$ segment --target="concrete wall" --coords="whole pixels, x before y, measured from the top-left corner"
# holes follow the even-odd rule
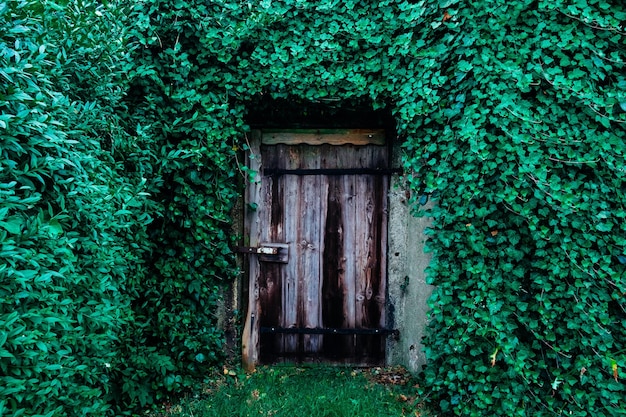
[[[428,311],[427,301],[434,288],[426,283],[426,271],[431,259],[430,255],[424,252],[426,237],[424,231],[431,224],[428,218],[417,218],[411,215],[407,192],[398,176],[394,174],[389,195],[388,244],[388,325],[399,330],[399,338],[388,337],[387,350],[387,364],[392,365],[403,365],[412,372],[419,372],[425,361],[421,340],[425,333]]]

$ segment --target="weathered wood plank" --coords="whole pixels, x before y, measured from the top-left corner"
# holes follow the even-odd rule
[[[345,167],[383,169],[389,167],[388,160],[388,148],[383,146],[356,146],[346,145],[348,146],[332,147],[337,154],[337,159],[339,162],[338,168],[343,168]]]
[[[300,315],[299,322],[302,327],[315,327],[320,326],[319,316],[320,284],[320,252],[321,240],[320,191],[321,185],[319,176],[312,177],[302,177],[302,194],[303,204],[301,216],[301,234],[300,243],[302,250],[300,284]],[[305,335],[303,339],[303,353],[318,352],[320,335]]]
[[[299,219],[301,210],[300,189],[300,184],[296,177],[285,176],[278,179],[284,183],[284,206],[290,214],[289,216],[285,211],[284,226],[285,241],[289,245],[290,259],[287,265],[285,265],[285,275],[283,279],[283,286],[282,307],[283,311],[282,322],[282,326],[287,328],[298,327],[297,315],[298,307],[297,302],[299,261],[302,255],[301,248],[297,241]],[[285,335],[284,342],[283,352],[288,353],[295,353],[297,350],[298,335]]]
[[[273,211],[272,224],[282,225],[282,241],[288,245],[289,258],[287,264],[283,265],[282,272],[280,307],[281,313],[280,322],[282,327],[289,328],[298,327],[297,316],[297,298],[298,292],[297,283],[299,259],[301,254],[295,240],[298,230],[298,220],[301,203],[299,195],[300,186],[297,181],[293,181],[294,178],[284,177],[279,177],[274,179],[282,191],[282,196],[278,197],[282,202],[283,212]],[[262,146],[264,166],[275,166],[281,164],[290,167],[297,168],[301,161],[298,153],[294,154],[292,148],[284,145]],[[297,352],[298,335],[282,335],[282,343],[275,353],[279,357]]]
[[[356,328],[362,327],[365,328],[372,327],[369,321],[368,302],[368,297],[371,297],[371,290],[372,268],[371,261],[373,241],[374,237],[372,233],[372,220],[373,204],[370,186],[369,177],[362,176],[357,179],[356,191],[358,195],[363,196],[359,201],[357,212],[357,217],[355,222],[358,226],[357,233],[358,244],[357,251],[357,277]],[[355,339],[355,356],[359,357],[368,352],[365,344],[369,341],[362,336],[357,336]]]
[[[315,208],[316,214],[311,224],[312,228],[311,239],[315,244],[317,249],[312,265],[313,268],[308,287],[307,306],[309,319],[305,322],[307,327],[322,327],[322,308],[321,304],[322,282],[322,266],[323,264],[322,253],[324,243],[323,238],[323,226],[327,214],[324,207],[327,200],[328,188],[328,178],[325,176],[316,176],[312,183],[310,204]],[[323,342],[324,335],[310,335],[305,337],[305,352],[319,353]],[[310,160],[315,162],[307,165],[314,169],[319,169],[321,165],[319,151],[309,145],[307,156]]]
[[[387,263],[388,219],[389,183],[390,185],[389,177],[377,179],[381,188],[380,194],[381,196],[380,200],[381,208],[379,216],[379,228],[380,232],[379,243],[379,253],[378,257],[380,265],[380,278],[378,291],[375,295],[380,311],[380,320],[378,324],[381,328],[387,326]]]
[[[259,294],[258,281],[260,272],[258,262],[250,260],[249,267],[248,300],[246,318],[242,335],[242,361],[244,369],[253,372],[259,360],[259,322],[258,318],[259,306]],[[245,236],[249,238],[248,246],[257,246],[260,242],[260,232],[262,228],[262,217],[251,207],[261,207],[262,179],[258,175],[254,182],[249,183],[246,188],[245,199],[244,228]],[[253,132],[251,136],[251,146],[246,156],[249,168],[254,171],[261,171],[260,135]]]
[[[363,196],[359,195],[356,186],[358,178],[346,175],[341,177],[340,181],[341,187],[341,203],[344,208],[343,212],[344,236],[344,249],[343,247],[345,271],[343,287],[344,297],[344,315],[343,320],[346,327],[353,328],[357,326],[356,307],[357,283],[357,255],[358,240],[357,231],[360,227],[357,217],[358,202]],[[336,149],[338,166],[355,166],[359,168],[375,166],[368,161],[364,165],[360,162],[364,159],[361,154],[368,155],[372,153],[385,153],[387,148],[377,147],[362,147],[345,146]],[[354,336],[348,336],[342,340],[344,350],[348,358],[354,358]]]
[[[384,145],[385,141],[385,131],[381,129],[303,129],[301,130],[264,130],[262,136],[262,143],[265,145],[286,144],[291,145],[303,144],[316,145],[326,144],[339,145],[353,144],[358,145]]]
[[[329,169],[349,169],[358,168],[383,170],[388,168],[388,148],[384,146],[354,146],[350,145],[338,146],[327,145],[313,146],[304,144],[291,146],[280,145],[262,146],[263,160],[265,169],[303,169],[315,167]],[[311,162],[311,156],[315,160],[319,160],[319,163]]]
[[[322,326],[330,328],[340,328],[344,326],[344,299],[343,286],[345,275],[344,261],[343,224],[343,209],[341,195],[341,177],[334,176],[327,177],[328,185],[328,191],[321,210],[325,214],[323,222],[323,246],[321,259],[322,285],[320,298],[322,309]],[[335,336],[324,337],[323,348],[325,353],[330,355],[337,354],[337,346],[340,340]]]
[[[355,248],[355,209],[354,176],[330,176],[329,181],[328,210],[324,237],[325,247],[323,259],[324,263],[324,289],[322,295],[322,302],[325,307],[323,318],[324,326],[350,328],[354,326],[355,320]],[[352,358],[354,351],[354,335],[326,336],[324,340],[324,353],[333,359],[346,358]]]
[[[357,177],[355,183],[356,205],[354,223],[356,227],[355,234],[356,295],[355,300],[356,328],[368,327],[365,299],[366,300],[369,278],[371,271],[369,264],[370,248],[372,244],[371,225],[367,218],[372,218],[367,214],[371,209],[372,202],[368,192],[368,184],[365,176]]]
[[[259,262],[260,273],[259,278],[259,302],[260,306],[259,319],[259,325],[263,327],[282,326],[282,285],[285,273],[283,264],[277,263]],[[284,240],[283,227],[284,217],[284,182],[277,179],[264,178],[262,187],[263,199],[263,210],[257,210],[262,219],[261,224],[269,226],[261,228],[260,235],[263,242],[278,243]],[[273,354],[283,351],[283,335],[275,335],[261,334],[260,339],[260,353],[262,362]],[[261,261],[260,257],[256,258]]]
[[[361,249],[359,263],[363,272],[358,284],[357,327],[360,323],[362,327],[369,328],[382,327],[383,323],[384,300],[385,294],[380,290],[385,288],[382,283],[385,277],[382,268],[381,258],[384,254],[381,231],[383,212],[383,200],[387,198],[383,184],[384,178],[369,176],[361,176],[359,180],[358,190],[359,194],[368,194],[367,198],[363,200],[363,209],[359,210],[360,222],[365,244]],[[367,357],[371,360],[376,360],[383,357],[382,339],[378,336],[356,336],[356,356],[361,357]]]

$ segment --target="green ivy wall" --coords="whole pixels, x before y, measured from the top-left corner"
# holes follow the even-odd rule
[[[48,30],[36,3],[24,0],[0,9],[3,31],[3,68],[19,68],[24,77],[1,70],[2,196],[0,235],[4,260],[17,250],[21,255],[0,265],[1,326],[9,330],[0,346],[2,361],[0,404],[9,415],[86,415],[74,402],[94,405],[93,414],[119,414],[195,385],[207,368],[221,361],[223,338],[213,314],[221,288],[237,274],[231,251],[230,214],[246,174],[239,152],[246,147],[247,113],[264,97],[332,106],[360,102],[392,113],[403,148],[405,172],[417,213],[433,218],[428,241],[433,258],[427,275],[438,288],[433,292],[422,387],[426,403],[441,415],[483,416],[488,415],[623,415],[626,367],[626,276],[625,142],[626,110],[626,11],[621,0],[489,1],[148,1],[112,3],[107,10],[85,2],[41,3],[81,25]],[[66,388],[34,391],[43,380],[56,381],[71,368]],[[419,211],[425,195],[436,202],[432,209]],[[45,168],[41,181],[30,173],[34,166]],[[24,331],[39,338],[20,345]],[[36,370],[26,371],[25,361],[39,361]],[[37,81],[34,71],[49,74],[49,81]],[[106,10],[114,20],[97,25]],[[82,344],[85,334],[101,342]],[[47,139],[48,132],[59,132],[57,142]],[[11,51],[25,48],[18,61]],[[68,13],[72,4],[83,13]]]

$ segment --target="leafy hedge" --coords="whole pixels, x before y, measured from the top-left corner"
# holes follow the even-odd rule
[[[21,0],[0,4],[2,47],[0,74],[1,195],[0,218],[0,339],[0,405],[8,415],[118,415],[192,385],[223,355],[223,337],[216,325],[215,308],[221,284],[236,273],[230,249],[230,216],[244,171],[238,151],[246,148],[247,113],[266,98],[334,106],[362,101],[392,111],[405,154],[405,170],[417,204],[427,194],[438,202],[427,214],[432,217],[430,278],[435,285],[424,380],[426,402],[445,415],[618,415],[624,413],[625,323],[626,227],[624,154],[626,111],[624,5],[606,0],[550,1],[335,1],[146,0],[132,3],[73,0],[66,4]]]
[[[41,1],[21,0],[0,3],[0,287],[0,414],[10,416],[41,416],[102,415],[110,408],[112,365],[117,361],[118,336],[131,319],[130,302],[125,290],[129,278],[141,273],[143,254],[149,252],[151,246],[145,231],[151,217],[144,212],[146,184],[138,178],[126,174],[119,158],[119,152],[129,138],[123,131],[118,109],[123,92],[129,55],[122,47],[124,29],[119,16],[94,1],[74,1],[64,5]]]
[[[76,0],[53,2],[22,0],[0,4],[1,49],[0,62],[0,134],[2,158],[0,162],[0,329],[0,415],[125,415],[192,385],[203,376],[203,368],[223,358],[223,336],[218,328],[215,311],[222,282],[236,272],[229,249],[229,209],[235,200],[231,149],[215,131],[212,145],[224,151],[211,160],[194,145],[208,136],[172,135],[163,118],[177,109],[165,106],[164,114],[150,113],[149,94],[131,95],[146,67],[134,64],[132,55],[140,45],[135,34],[140,25],[135,2]],[[219,169],[226,170],[227,186],[219,193],[214,185],[221,179]]]

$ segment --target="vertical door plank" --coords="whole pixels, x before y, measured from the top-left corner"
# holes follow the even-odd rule
[[[280,326],[282,313],[282,286],[284,271],[283,264],[270,262],[259,262],[260,275],[258,280],[260,309],[259,314],[260,327],[273,327]],[[263,177],[262,195],[263,209],[259,211],[262,226],[260,243],[283,242],[284,196],[283,181],[269,177]],[[260,353],[262,362],[273,361],[273,356],[283,354],[283,335],[267,334],[260,334]]]
[[[375,295],[375,299],[379,306],[380,318],[377,325],[380,327],[386,327],[387,323],[386,311],[387,293],[387,268],[388,214],[389,177],[377,177],[375,187],[381,189],[375,193],[378,195],[378,203],[381,207],[378,215],[379,223],[378,255],[380,275],[378,292]]]
[[[322,286],[320,303],[322,307],[322,326],[328,328],[341,328],[346,326],[345,313],[348,302],[345,298],[345,290],[346,258],[344,252],[345,247],[344,242],[344,206],[342,176],[337,176],[327,176],[328,188],[322,212],[326,213],[323,223],[323,249],[321,258],[322,262]],[[331,335],[324,335],[322,350],[325,356],[332,359],[343,357],[345,353],[343,348],[345,336]]]
[[[357,231],[359,227],[357,224],[357,211],[358,207],[357,202],[358,198],[356,186],[357,178],[353,176],[346,175],[342,177],[343,194],[342,192],[344,211],[344,231],[345,237],[343,250],[345,258],[344,298],[346,302],[344,306],[345,324],[347,328],[355,328],[359,327],[357,320],[357,285],[358,267],[357,263],[358,253],[358,240]],[[355,337],[351,335],[344,339],[346,355],[350,358],[354,357],[355,347],[354,345]]]
[[[302,250],[297,239],[299,218],[301,212],[300,189],[301,185],[298,176],[286,175],[288,176],[282,176],[280,180],[284,182],[284,209],[284,231],[285,241],[289,246],[289,258],[288,263],[284,266],[285,270],[282,287],[283,291],[282,300],[282,327],[289,328],[293,328],[298,327],[298,296],[297,298],[298,288],[299,260],[302,256]],[[288,354],[293,354],[297,352],[297,344],[298,336],[291,334],[284,336],[284,351]]]
[[[300,260],[303,255],[303,249],[299,242],[299,224],[302,210],[301,191],[301,177],[286,175],[281,178],[285,183],[285,234],[290,253],[286,269],[283,310],[283,327],[291,328],[300,327],[299,318],[299,292]],[[276,163],[276,168],[297,169],[302,165],[302,155],[296,147],[284,145],[277,145],[282,151],[281,157]],[[299,335],[285,335],[284,345],[286,354],[293,355],[299,351]]]
[[[358,249],[358,273],[360,273],[357,286],[357,327],[374,328],[384,326],[384,310],[385,288],[384,284],[385,274],[381,257],[385,255],[386,246],[382,239],[383,200],[386,199],[386,189],[383,185],[386,181],[386,177],[364,175],[358,177],[357,194],[365,197],[358,202],[360,207],[357,211],[357,223],[362,229],[358,233],[361,237]],[[382,338],[378,336],[357,336],[357,355],[371,361],[376,361],[380,359],[382,354]]]
[[[302,256],[299,260],[300,264],[299,285],[299,317],[298,322],[301,327],[317,327],[319,314],[320,261],[321,237],[320,227],[321,223],[320,206],[320,185],[319,176],[304,176],[299,178],[301,183],[300,195],[301,203],[299,217],[298,239]],[[307,145],[299,145],[301,161],[298,168],[310,169],[319,168],[320,162],[318,148]],[[304,335],[300,340],[300,352],[305,354],[317,352],[319,344],[319,335]]]
[[[343,251],[345,260],[345,272],[343,285],[344,299],[343,312],[344,310],[343,326],[347,328],[358,328],[356,307],[357,287],[357,254],[358,240],[357,231],[360,227],[357,218],[357,202],[360,197],[356,188],[357,177],[352,175],[343,175],[341,179],[343,215],[344,233],[345,238]],[[343,168],[361,168],[357,151],[362,147],[347,146],[336,148],[337,156],[337,165]],[[343,352],[343,359],[348,362],[353,362],[355,355],[355,335],[347,335],[340,339]]]
[[[366,299],[371,273],[370,262],[370,253],[369,249],[372,244],[371,225],[368,219],[371,219],[372,203],[368,190],[368,185],[367,176],[360,176],[355,178],[355,193],[356,199],[355,204],[356,208],[354,221],[355,227],[355,251],[356,287],[355,307],[356,315],[356,328],[365,328],[369,327],[368,316],[366,310]]]
[[[386,282],[387,234],[387,204],[388,182],[387,177],[377,176],[373,178],[373,183],[375,200],[374,215],[374,222],[375,228],[373,232],[375,237],[376,244],[375,249],[377,264],[375,270],[374,280],[372,280],[373,296],[370,302],[369,308],[372,314],[371,319],[376,327],[385,327],[386,321],[385,311],[386,303]],[[369,336],[369,347],[365,356],[369,357],[371,362],[379,363],[384,360],[385,350],[384,338],[381,336]]]
[[[319,176],[304,176],[302,180],[302,210],[300,214],[300,235],[299,244],[301,248],[302,256],[300,260],[299,289],[300,300],[299,305],[299,322],[302,327],[318,327],[320,312],[319,306],[320,294],[320,252],[321,240],[320,225],[321,221],[319,196],[321,184]],[[313,353],[319,350],[320,335],[304,335],[302,348],[304,353]]]
[[[373,211],[374,205],[372,193],[371,177],[366,175],[357,177],[356,191],[358,196],[356,221],[357,229],[357,303],[356,307],[357,321],[357,327],[368,328],[374,327],[371,322],[370,318],[371,312],[369,311],[370,303],[373,294],[372,287],[374,255],[372,249],[375,244],[372,231],[373,227]],[[360,357],[367,353],[368,350],[366,345],[369,341],[366,337],[356,335],[356,356]]]

